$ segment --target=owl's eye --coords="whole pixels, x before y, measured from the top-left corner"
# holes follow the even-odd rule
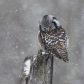
[[[51,25],[48,27],[52,27],[52,23]]]

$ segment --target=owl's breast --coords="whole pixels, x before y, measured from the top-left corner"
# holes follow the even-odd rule
[[[52,34],[54,35],[46,33],[42,36],[43,38],[41,39],[43,39],[46,46],[53,46],[51,47],[56,46],[54,45],[58,43],[58,37],[55,36],[57,35]]]

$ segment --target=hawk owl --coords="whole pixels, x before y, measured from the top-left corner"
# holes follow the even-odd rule
[[[40,45],[44,51],[52,54],[58,58],[64,60],[62,61],[68,62],[69,61],[68,57],[67,46],[67,36],[65,31],[62,27],[59,22],[56,18],[57,17],[55,17],[51,15],[45,15],[45,17],[44,15],[39,23],[39,27],[38,40]]]

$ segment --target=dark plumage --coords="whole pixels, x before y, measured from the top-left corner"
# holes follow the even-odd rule
[[[67,46],[67,39],[66,32],[65,31],[59,23],[59,22],[54,16],[48,15],[47,15],[43,16],[43,17],[39,25],[41,26],[39,26],[39,30],[38,39],[40,44],[43,50],[45,50],[45,52],[52,53],[52,54],[60,59],[63,59],[63,61],[68,62],[69,61],[68,57]]]

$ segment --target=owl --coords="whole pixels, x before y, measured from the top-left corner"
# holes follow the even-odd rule
[[[69,59],[68,59],[67,44],[67,36],[65,31],[62,27],[59,22],[56,18],[57,17],[55,17],[51,15],[45,15],[45,17],[44,15],[39,23],[39,28],[38,39],[39,43],[42,48],[46,53],[50,53],[54,56],[58,58],[63,60],[63,61],[68,63]]]

